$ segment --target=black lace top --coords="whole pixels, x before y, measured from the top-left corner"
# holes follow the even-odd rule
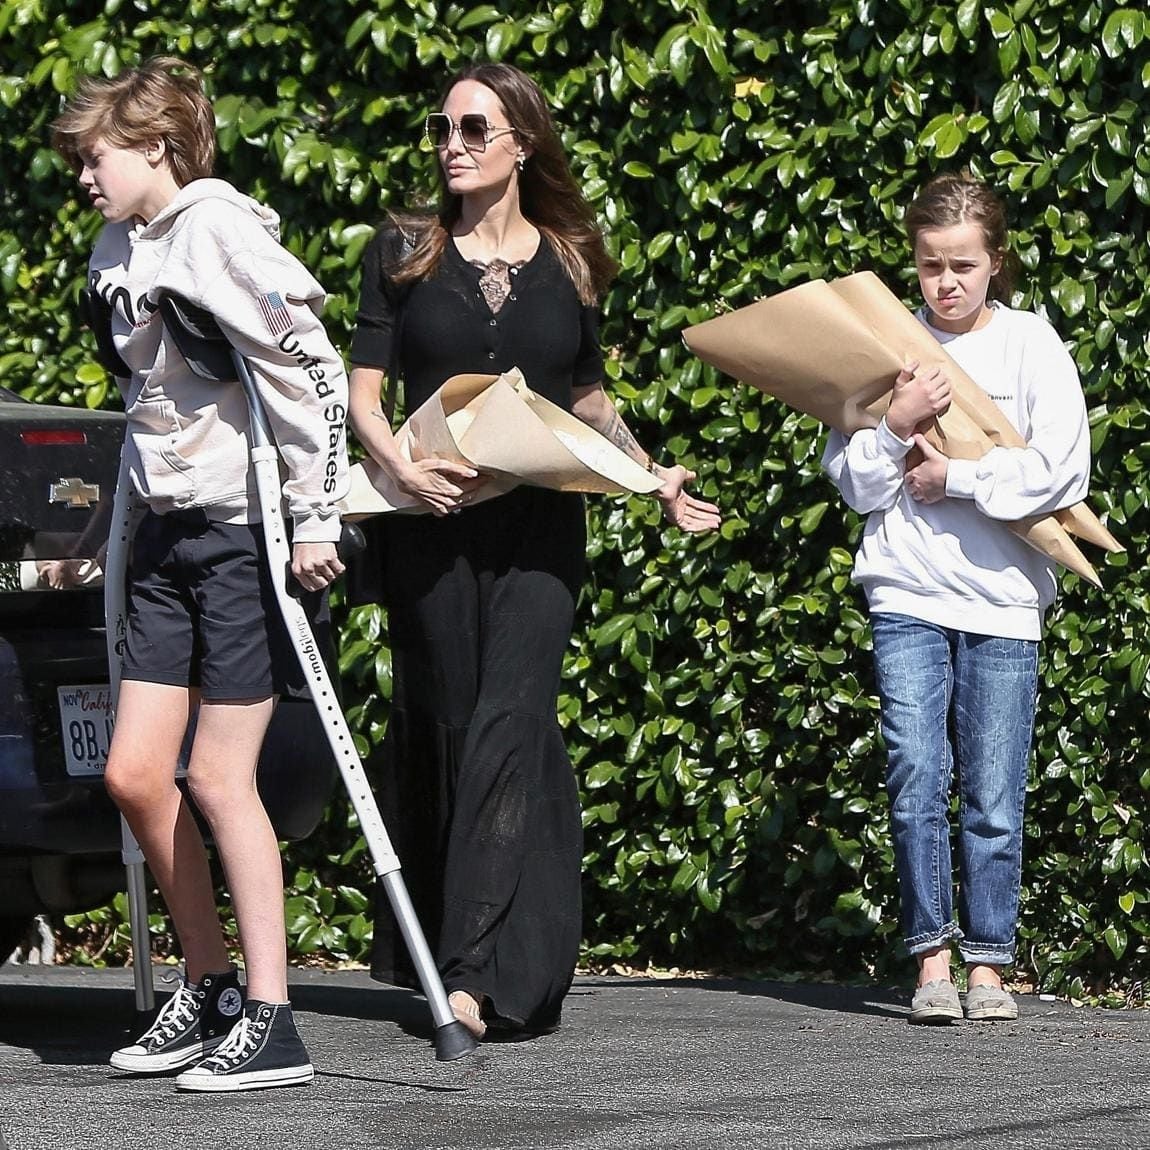
[[[396,228],[381,228],[365,250],[360,304],[350,357],[353,364],[390,370],[396,326],[401,334],[397,365],[404,384],[405,410],[412,412],[450,376],[462,373],[498,373],[518,366],[532,390],[570,410],[572,388],[597,383],[603,377],[598,308],[581,304],[574,287],[545,236],[533,258],[514,265],[494,260],[491,265],[474,264],[464,259],[450,240],[434,276],[411,285],[394,285],[387,272],[396,265],[402,240]]]

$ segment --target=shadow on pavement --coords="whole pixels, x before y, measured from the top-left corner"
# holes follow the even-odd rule
[[[27,983],[0,984],[0,1044],[32,1050],[46,1063],[75,1065],[105,1062],[109,1052],[124,1044],[151,1019],[136,1014],[133,990],[95,986],[31,985]],[[341,987],[291,983],[292,1004],[297,1010],[333,1016],[393,1023],[408,1034],[431,1041],[431,1019],[424,999],[407,990],[382,987]],[[171,989],[160,984],[156,988],[157,1005],[165,1000]]]
[[[710,990],[718,993],[767,998],[796,1005],[834,1012],[891,1018],[906,1018],[910,992],[888,987],[809,983],[719,977],[705,978],[689,978],[675,977],[659,978],[606,975],[601,977],[604,984],[614,987],[630,987],[646,989],[677,989]],[[573,994],[578,993],[579,985],[577,981]]]
[[[432,1030],[431,1018],[425,1000],[413,991],[379,984],[361,987],[336,986],[293,981],[289,971],[291,1000],[294,1009],[337,1017],[393,1022],[409,1033],[422,1037],[430,1037]]]
[[[909,994],[899,989],[886,987],[777,982],[751,983],[752,989],[739,988],[738,993],[760,995],[794,1004],[833,1012],[892,1018],[906,1018],[909,1007]],[[735,990],[737,985],[729,985],[726,989]]]
[[[34,1051],[44,1063],[67,1065],[103,1063],[108,1053],[140,1031],[145,1020],[136,1016],[132,991],[121,987],[0,983],[0,1043]],[[898,1018],[906,1016],[905,995],[889,988],[861,987],[718,978],[646,978],[615,976],[577,979],[570,996],[573,1001],[606,986],[663,993],[669,989],[707,990],[720,994],[762,997],[807,1008],[840,1013]],[[355,986],[336,985],[306,978],[291,982],[292,1003],[297,1010],[333,1017],[392,1023],[408,1035],[431,1042],[433,1030],[429,1009],[422,996],[410,990],[369,983]],[[534,1035],[489,1031],[489,1043],[520,1041]],[[157,985],[157,999],[162,1002],[169,988]]]
[[[106,1067],[109,1052],[124,1044],[145,1025],[149,1018],[137,1015],[133,990],[120,987],[43,985],[22,983],[0,984],[0,1044],[30,1050],[46,1065]],[[428,1041],[428,1058],[434,1066],[431,1019],[424,1000],[410,991],[379,986],[346,987],[292,982],[290,990],[294,1007],[301,1011],[342,1018],[392,1023],[408,1034]],[[456,1075],[457,1081],[448,1084],[319,1070],[316,1077],[416,1090],[426,1094],[466,1092],[469,1078],[483,1069],[481,1058],[474,1060],[465,1075]],[[128,1083],[142,1076],[108,1070],[109,1083]],[[162,1003],[171,990],[160,984],[156,988],[157,1003]],[[6,1149],[0,1133],[0,1150]]]
[[[1032,1146],[1035,1138],[1045,1136],[1050,1140],[1043,1143],[1052,1149],[1059,1147],[1079,1147],[1084,1144],[1076,1139],[1071,1141],[1067,1131],[1066,1114],[1047,1116],[1015,1121],[996,1121],[979,1128],[967,1128],[962,1136],[985,1139],[980,1145],[1006,1147],[1018,1144],[1020,1139],[1027,1138],[1023,1145]],[[1109,1125],[1122,1118],[1144,1118],[1146,1111],[1145,1104],[1133,1103],[1074,1111],[1074,1127],[1087,1126],[1093,1121],[1103,1122]],[[906,1150],[911,1141],[905,1135],[891,1140],[865,1143],[867,1150]],[[1125,1145],[1121,1150],[1140,1150],[1147,1145],[1139,1135],[1139,1141]],[[1099,1141],[1092,1144],[1098,1150],[1119,1145],[1108,1141]],[[913,1142],[925,1141],[914,1137]]]
[[[314,1012],[328,1016],[391,1022],[408,1035],[432,1042],[434,1029],[429,1007],[420,992],[381,983],[352,987],[292,982],[291,993],[293,1007],[298,1010]],[[491,1045],[529,1041],[548,1032],[501,1029],[493,1023],[488,1029],[484,1044]],[[577,983],[570,994],[578,995],[580,991]]]
[[[132,992],[116,988],[63,986],[0,985],[0,1043],[34,1051],[45,1064],[79,1065],[105,1061],[109,1052],[127,1041],[137,1023]]]

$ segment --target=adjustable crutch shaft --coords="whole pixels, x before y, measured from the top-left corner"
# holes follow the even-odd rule
[[[477,1044],[465,1027],[454,1018],[443,984],[400,873],[400,862],[396,856],[303,607],[289,592],[285,581],[290,555],[281,503],[282,495],[278,450],[274,444],[264,408],[245,358],[235,348],[230,348],[233,365],[246,394],[251,415],[252,457],[266,542],[279,606],[312,694],[313,700],[355,809],[378,877],[382,882],[406,943],[434,1020],[437,1059],[451,1060],[470,1053]]]
[[[105,556],[104,590],[106,642],[110,693],[114,716],[118,698],[126,623],[126,577],[131,534],[132,500],[128,471],[122,453]],[[156,1007],[151,965],[151,944],[148,920],[146,868],[142,852],[126,820],[121,814],[121,855],[125,868],[129,915],[129,928],[133,958],[133,978],[137,1013],[149,1013]]]

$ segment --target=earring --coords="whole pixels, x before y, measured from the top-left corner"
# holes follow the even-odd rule
[[[523,173],[525,166],[525,157],[521,155],[516,158],[516,167],[519,173]]]

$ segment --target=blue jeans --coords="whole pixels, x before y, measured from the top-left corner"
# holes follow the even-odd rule
[[[1037,687],[1038,642],[969,634],[893,613],[872,615],[876,676],[881,705],[881,727],[888,754],[887,779],[905,942],[912,956],[955,941],[966,964],[1007,965],[1013,960],[1020,885],[1023,811]],[[959,873],[958,923],[954,923],[949,791],[955,762],[959,777],[958,865]]]

